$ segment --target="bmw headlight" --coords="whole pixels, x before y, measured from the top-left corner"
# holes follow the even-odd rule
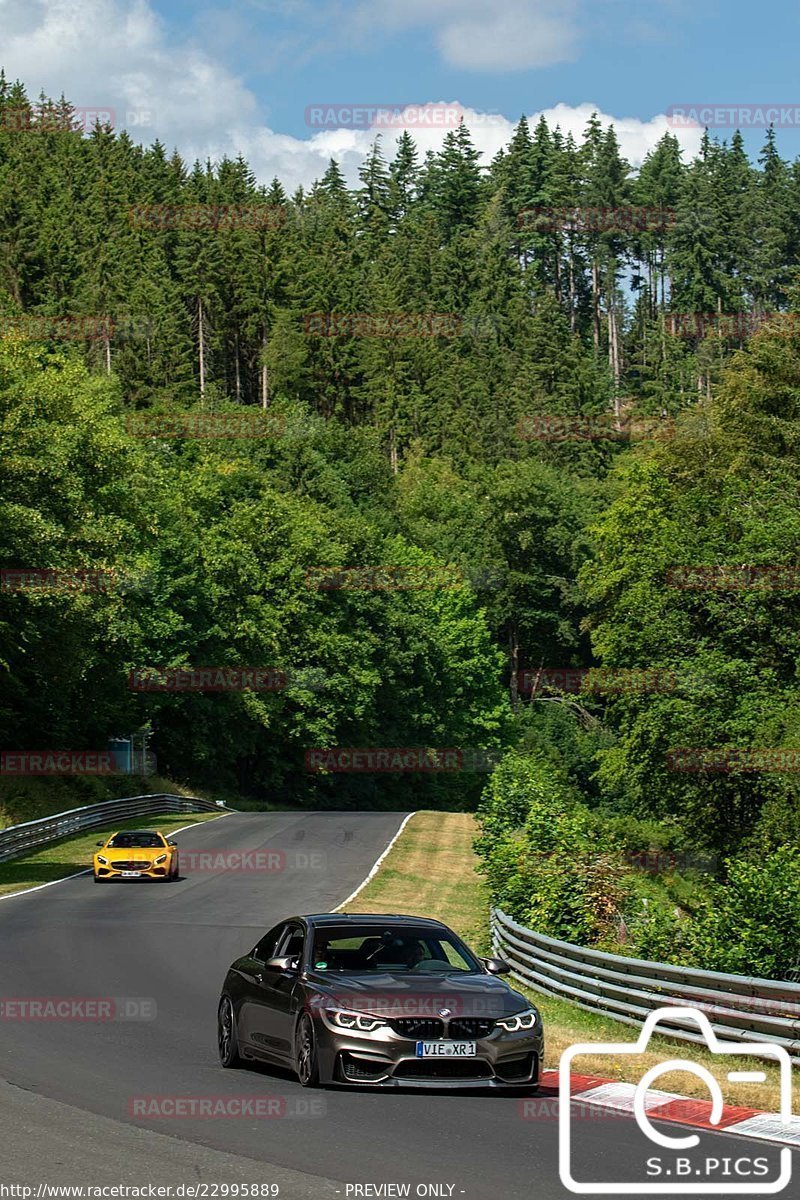
[[[167,860],[167,854],[163,854],[155,859],[154,865],[160,865]]]
[[[101,855],[98,854],[97,857],[98,862],[106,867],[108,864],[108,860]]]
[[[538,1010],[532,1008],[513,1015],[496,1021],[496,1025],[508,1032],[515,1032],[532,1029],[536,1026],[539,1020],[539,1015]]]
[[[378,1017],[346,1010],[326,1009],[326,1015],[332,1024],[341,1028],[364,1032],[372,1032],[382,1026],[386,1025],[386,1021]]]

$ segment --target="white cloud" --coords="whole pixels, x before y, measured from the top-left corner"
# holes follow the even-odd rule
[[[603,127],[614,124],[622,155],[635,167],[639,166],[647,154],[666,133],[670,132],[676,136],[687,158],[694,156],[699,150],[704,130],[698,127],[670,128],[666,114],[655,115],[648,122],[632,116],[619,117],[604,113],[596,105],[586,102],[577,106],[557,105],[544,111],[544,116],[552,129],[558,124],[564,134],[571,132],[576,141],[580,141],[590,117],[596,111]],[[532,120],[538,120],[539,113]]]
[[[452,67],[476,70],[499,71],[532,69],[572,60],[576,57],[579,41],[578,0],[380,0],[362,0],[355,18],[362,30],[371,27],[391,31],[421,27],[434,29],[437,44],[445,61]]]
[[[374,129],[311,130],[305,139],[281,134],[262,124],[257,99],[224,65],[196,43],[175,40],[145,0],[0,0],[0,25],[3,29],[3,61],[9,78],[22,78],[34,98],[42,88],[49,96],[64,93],[76,106],[116,110],[116,123],[147,143],[159,137],[170,151],[175,145],[186,160],[243,155],[263,183],[277,175],[291,193],[299,184],[307,186],[323,173],[331,156],[338,159],[349,182],[355,182],[357,170],[376,133]],[[668,128],[664,115],[645,121],[600,114],[603,123],[614,121],[624,153],[635,166]],[[514,124],[503,116],[462,110],[484,164],[509,140]],[[442,13],[460,11],[465,21],[474,19],[483,0],[424,0],[404,0],[403,11],[414,17],[430,7]],[[594,107],[588,103],[573,107],[558,104],[544,115],[579,138]],[[410,127],[421,152],[439,147],[444,130],[427,127]],[[692,153],[699,146],[700,130],[676,130],[682,145]],[[390,157],[400,128],[383,133],[384,152]],[[389,20],[400,20],[400,10],[393,0],[385,0]],[[515,4],[498,2],[506,17]]]

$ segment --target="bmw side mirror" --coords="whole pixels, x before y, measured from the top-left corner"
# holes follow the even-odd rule
[[[299,956],[280,956],[268,959],[265,965],[269,969],[276,970],[282,972],[289,972],[296,971],[299,966]]]
[[[95,844],[99,847],[102,847],[106,844],[102,841],[99,841]]]
[[[178,844],[172,841],[168,841],[167,843],[168,847],[175,848]]]
[[[511,970],[510,964],[505,959],[492,957],[484,959],[484,964],[488,972],[494,975],[508,974]]]

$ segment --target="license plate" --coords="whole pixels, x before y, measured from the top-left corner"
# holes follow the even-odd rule
[[[138,877],[141,873],[138,871],[124,870],[120,873],[124,877]]]
[[[442,1057],[465,1058],[476,1057],[476,1042],[436,1041],[431,1042],[419,1040],[416,1044],[416,1056],[422,1058],[435,1058]]]

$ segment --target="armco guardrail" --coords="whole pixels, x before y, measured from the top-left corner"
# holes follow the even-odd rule
[[[641,1025],[652,1010],[670,1006],[693,1007],[705,1012],[719,1036],[728,1040],[775,1043],[788,1049],[793,1059],[800,1062],[800,984],[724,974],[635,959],[576,946],[526,929],[495,907],[492,912],[492,939],[494,952],[507,960],[519,981],[540,992],[574,1002],[581,1007],[631,1025]],[[678,1019],[658,1025],[674,1037],[695,1042],[704,1040],[690,1021]]]
[[[168,794],[150,794],[112,800],[56,814],[0,830],[0,861],[5,861],[19,856],[29,850],[88,829],[92,829],[105,824],[163,812],[188,812],[225,810],[224,803]]]

